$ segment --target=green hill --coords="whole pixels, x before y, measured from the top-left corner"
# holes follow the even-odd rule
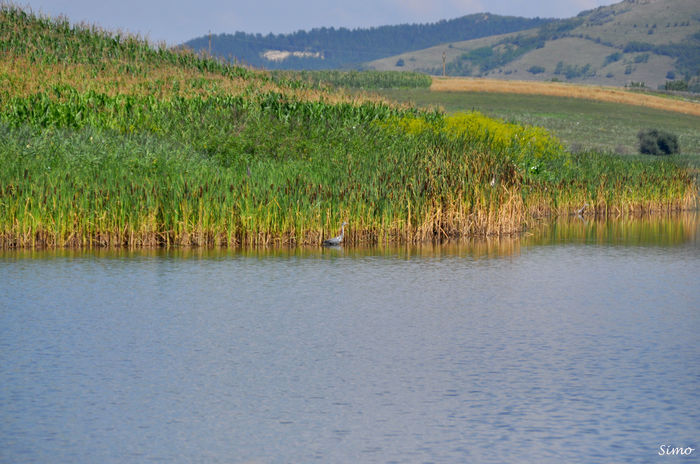
[[[323,238],[336,234],[338,225],[347,220],[348,243],[415,242],[479,234],[514,234],[545,214],[568,214],[587,202],[591,213],[602,214],[674,209],[694,205],[697,189],[693,171],[669,160],[629,161],[612,155],[593,153],[571,154],[543,128],[507,123],[473,113],[448,115],[434,111],[424,111],[371,97],[346,94],[315,83],[316,73],[306,80],[229,65],[180,50],[163,49],[133,37],[30,14],[13,6],[1,5],[0,16],[0,247],[63,247],[216,246],[320,244]],[[405,82],[402,73],[349,75],[350,81]],[[349,80],[333,72],[332,78],[340,82]]]
[[[219,34],[211,36],[211,53],[215,56],[237,61],[260,68],[271,69],[326,69],[357,68],[361,63],[411,50],[415,50],[451,41],[460,41],[532,28],[551,21],[538,18],[534,19],[486,14],[476,14],[429,24],[405,24],[361,29],[333,28],[319,28],[287,34],[270,34],[266,35],[237,32],[233,34]],[[209,51],[209,36],[203,36],[187,42],[183,45],[196,51]]]
[[[650,88],[662,87],[669,81],[683,80],[696,90],[700,90],[700,11],[697,0],[626,0],[620,3],[583,12],[573,18],[549,23],[527,31],[461,42],[452,42],[418,51],[400,54],[368,63],[369,68],[384,70],[399,69],[412,70],[436,74],[442,74],[442,52],[447,54],[447,74],[459,76],[483,76],[523,80],[556,80],[618,86],[643,83]]]

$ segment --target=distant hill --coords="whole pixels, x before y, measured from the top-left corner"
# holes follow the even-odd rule
[[[366,67],[382,70],[410,70],[438,74],[442,74],[442,52],[447,54],[447,75],[474,76],[524,80],[555,80],[610,85],[644,85],[653,89],[678,80],[669,85],[689,85],[694,90],[700,91],[700,5],[697,0],[625,0],[620,3],[583,12],[576,17],[547,23],[530,30],[459,42],[447,42],[441,45],[372,61]]]
[[[317,28],[310,31],[300,31],[290,34],[250,34],[242,32],[212,35],[211,54],[230,60],[236,60],[255,67],[263,67],[267,69],[326,69],[359,68],[362,63],[413,50],[417,50],[448,42],[460,41],[530,29],[551,22],[551,19],[511,17],[488,14],[474,14],[451,20],[445,20],[428,24],[408,24],[361,29],[331,28]],[[186,42],[184,46],[199,51],[209,51],[209,36],[204,36]]]

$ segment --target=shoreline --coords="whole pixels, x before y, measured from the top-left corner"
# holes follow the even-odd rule
[[[292,231],[275,234],[267,232],[256,235],[209,231],[190,231],[177,235],[164,231],[148,231],[138,232],[126,230],[122,233],[99,232],[90,235],[73,232],[62,238],[45,230],[15,234],[7,231],[0,232],[0,250],[91,250],[184,249],[213,249],[268,248],[321,247],[323,239],[336,235],[332,229],[320,230],[309,230],[299,236]],[[697,197],[695,207],[689,208],[671,205],[665,208],[632,208],[628,209],[610,208],[606,210],[598,208],[587,208],[581,216],[573,212],[539,214],[523,217],[521,222],[511,223],[509,227],[495,223],[485,223],[485,229],[474,229],[472,233],[460,234],[455,232],[454,225],[435,223],[421,227],[389,228],[352,228],[352,222],[346,230],[346,238],[343,245],[357,247],[385,245],[394,246],[416,246],[448,243],[452,241],[499,239],[519,237],[545,224],[563,221],[575,221],[580,220],[592,222],[662,220],[687,215],[696,216],[699,211]]]

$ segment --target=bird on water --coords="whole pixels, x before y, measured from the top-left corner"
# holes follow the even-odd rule
[[[335,237],[327,239],[323,241],[323,246],[336,246],[342,243],[344,235],[344,228],[347,224],[347,222],[343,222],[341,226],[341,231],[339,235]]]

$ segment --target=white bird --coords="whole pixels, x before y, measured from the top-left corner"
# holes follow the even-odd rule
[[[581,216],[586,208],[586,207],[590,206],[586,203],[584,203],[583,207],[576,211],[577,215]]]
[[[323,246],[336,246],[340,244],[343,240],[344,234],[344,228],[347,224],[347,222],[343,222],[341,226],[341,232],[338,236],[324,240],[323,242]]]

